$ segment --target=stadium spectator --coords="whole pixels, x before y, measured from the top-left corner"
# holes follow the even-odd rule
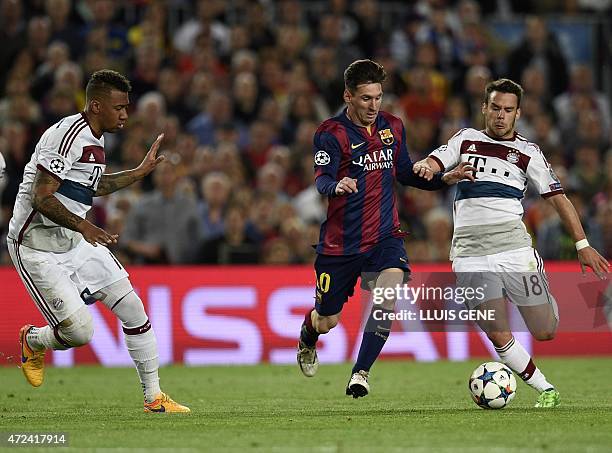
[[[5,93],[6,84],[10,74],[9,70],[13,65],[17,57],[21,52],[27,42],[26,25],[23,15],[23,9],[21,0],[3,0],[0,4],[0,39],[2,43],[0,47],[0,67],[4,69],[0,73],[0,96]]]
[[[576,149],[575,156],[575,164],[569,173],[568,182],[568,186],[579,195],[583,203],[588,204],[591,199],[604,189],[607,179],[610,178],[610,174],[605,175],[599,153],[597,148],[588,144],[583,144]]]
[[[423,221],[426,229],[426,234],[429,239],[428,243],[429,251],[429,258],[434,261],[441,261],[448,257],[451,244],[453,225],[452,217],[445,208],[438,208],[427,211]]]
[[[192,118],[186,126],[187,131],[197,137],[199,145],[212,145],[216,144],[216,132],[222,127],[232,120],[232,102],[230,97],[226,94],[221,92],[215,91],[204,100],[205,110]]]
[[[567,64],[555,35],[551,33],[544,19],[536,16],[531,16],[526,19],[523,40],[509,53],[507,64],[507,73],[510,79],[521,80],[524,69],[532,65],[538,66],[545,73],[546,84],[549,88],[551,95],[556,96],[561,94],[567,89],[569,80]]]
[[[556,116],[558,119],[560,127],[564,132],[569,131],[568,136],[574,130],[577,118],[584,113],[584,108],[596,111],[602,122],[602,126],[604,130],[610,130],[611,122],[610,100],[607,96],[595,89],[592,70],[587,64],[580,64],[572,66],[569,90],[556,97],[553,102]],[[584,100],[578,100],[581,96]]]
[[[218,172],[210,172],[202,180],[202,192],[203,198],[198,205],[198,214],[201,220],[202,231],[200,235],[203,241],[207,241],[218,237],[223,236],[225,228],[224,220],[231,189],[231,181],[225,174]]]
[[[259,89],[256,76],[252,73],[247,72],[243,72],[235,76],[233,87],[233,95],[234,99],[233,112],[233,117],[244,125],[249,124],[257,118],[261,103],[261,98],[259,93]]]
[[[198,263],[211,264],[255,264],[259,262],[260,258],[260,251],[259,244],[247,235],[245,211],[244,207],[239,205],[231,205],[227,210],[225,221],[225,227],[223,235],[204,242],[201,247],[198,259]]]
[[[425,18],[415,12],[411,11],[400,20],[398,27],[392,32],[389,45],[391,55],[398,64],[401,70],[405,70],[412,66],[414,60],[415,50],[419,42],[418,38],[420,29],[423,25]]]
[[[39,99],[43,99],[52,88],[54,84],[55,73],[62,64],[70,61],[70,52],[69,48],[64,42],[58,41],[53,41],[46,49],[46,53],[45,60],[35,70],[31,86],[31,93],[34,98]]]
[[[69,49],[69,58],[76,59],[83,53],[83,42],[82,38],[79,34],[78,26],[72,17],[72,0],[45,0],[45,13],[49,16],[51,28],[49,42],[63,42]]]
[[[180,73],[173,67],[169,66],[160,70],[157,86],[157,90],[161,93],[164,98],[167,113],[175,115],[183,125],[192,118],[198,112],[185,104],[185,97],[184,80]]]
[[[121,239],[122,244],[131,255],[134,263],[163,264],[184,264],[196,262],[197,248],[193,245],[199,243],[202,228],[200,219],[197,214],[195,199],[184,195],[181,190],[174,165],[170,163],[166,163],[158,168],[153,177],[155,190],[144,195],[131,209],[126,221],[123,235]]]

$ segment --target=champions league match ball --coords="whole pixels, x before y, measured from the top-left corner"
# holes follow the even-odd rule
[[[501,409],[507,406],[516,394],[517,383],[512,371],[504,364],[497,362],[487,362],[478,366],[471,375],[469,379],[469,388],[472,398],[476,404],[482,408],[489,409]]]

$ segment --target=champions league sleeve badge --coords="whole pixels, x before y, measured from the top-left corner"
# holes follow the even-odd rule
[[[64,170],[65,166],[64,162],[60,159],[58,158],[54,158],[56,159],[51,160],[49,169],[53,172],[57,174],[61,174]]]
[[[314,163],[318,166],[324,166],[330,163],[331,159],[329,155],[326,151],[322,150],[318,150],[314,157]]]

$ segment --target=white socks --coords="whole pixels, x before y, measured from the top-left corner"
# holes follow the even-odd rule
[[[67,348],[59,343],[55,336],[52,328],[48,325],[43,327],[32,327],[26,335],[26,340],[29,347],[35,352],[43,351],[48,349],[59,350],[64,350]]]
[[[495,348],[501,360],[529,385],[540,392],[547,390],[555,387],[547,381],[545,376],[534,364],[530,356],[521,344],[513,337],[507,344],[500,348]]]
[[[142,301],[125,280],[109,286],[102,290],[111,296],[102,301],[121,320],[127,348],[130,355],[134,362],[143,390],[145,401],[152,402],[161,393],[158,372],[159,364],[156,338],[144,308]]]
[[[159,381],[158,371],[159,365],[156,338],[153,329],[149,328],[146,332],[135,335],[126,333],[125,338],[128,351],[135,364],[142,387],[146,402],[152,402],[161,392]]]

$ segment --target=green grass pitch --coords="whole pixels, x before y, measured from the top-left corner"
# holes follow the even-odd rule
[[[520,381],[516,399],[504,410],[493,411],[480,409],[470,400],[466,380],[479,361],[424,363],[401,361],[378,362],[372,370],[370,395],[357,401],[343,394],[351,365],[322,365],[317,376],[309,379],[302,376],[297,366],[209,367],[200,368],[166,367],[161,370],[162,386],[173,398],[192,407],[192,414],[143,414],[142,399],[136,373],[133,369],[107,369],[99,367],[48,368],[44,385],[38,389],[30,388],[17,367],[0,367],[0,432],[47,431],[68,432],[71,451],[85,451],[96,448],[112,448],[116,451],[152,451],[297,451],[331,452],[460,451],[610,451],[612,444],[612,361],[608,359],[565,359],[538,359],[540,366],[561,392],[562,406],[552,410],[533,409],[536,393]]]

